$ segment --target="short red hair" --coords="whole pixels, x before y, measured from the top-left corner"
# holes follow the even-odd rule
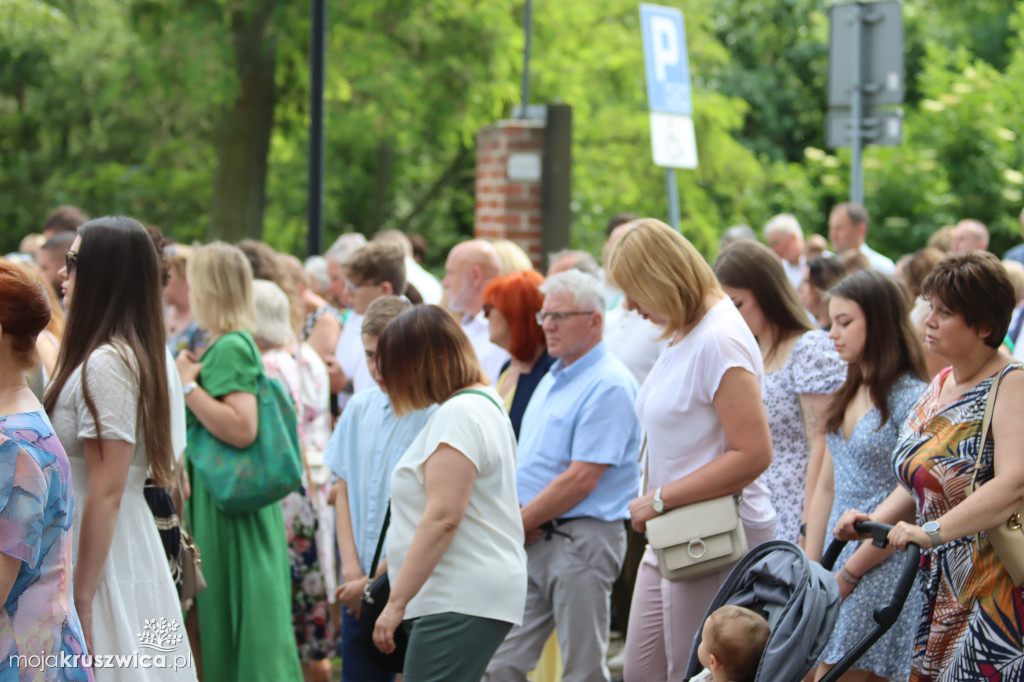
[[[0,324],[3,336],[10,340],[10,347],[14,359],[21,368],[28,369],[34,366],[37,360],[35,347],[38,335],[47,327],[51,317],[50,303],[43,285],[39,279],[33,275],[29,267],[0,259]]]
[[[536,315],[542,308],[544,297],[539,288],[544,281],[544,277],[536,271],[524,270],[497,277],[489,282],[484,290],[483,296],[484,304],[497,308],[509,325],[511,340],[509,351],[513,357],[522,361],[532,360],[537,348],[546,344],[543,331],[536,321]]]

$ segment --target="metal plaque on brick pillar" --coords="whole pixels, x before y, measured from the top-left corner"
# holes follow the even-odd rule
[[[863,159],[863,145],[898,145],[901,141],[903,112],[898,106],[904,99],[904,73],[902,1],[863,2],[835,5],[829,8],[830,25],[829,80],[825,136],[827,148],[852,147],[850,199],[858,203],[864,202]]]

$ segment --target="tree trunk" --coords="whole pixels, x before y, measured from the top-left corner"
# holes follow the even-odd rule
[[[271,24],[277,0],[263,0],[259,3],[246,3],[231,12],[231,31],[239,83],[237,99],[222,111],[216,142],[217,166],[207,238],[234,242],[247,238],[260,239],[262,234],[269,147],[274,115],[276,50],[274,34]]]

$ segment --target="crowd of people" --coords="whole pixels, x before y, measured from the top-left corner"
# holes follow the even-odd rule
[[[887,549],[863,542],[845,547],[834,574],[843,606],[811,680],[822,676],[874,626],[873,610],[894,591],[908,542],[924,549],[920,578],[898,621],[842,679],[941,681],[1024,678],[1024,597],[984,532],[1011,517],[1024,499],[1024,427],[1013,411],[1024,397],[1024,258],[1017,247],[1002,262],[988,251],[987,228],[970,218],[936,233],[923,249],[893,261],[867,246],[868,213],[858,204],[840,204],[829,214],[828,237],[805,235],[793,215],[774,216],[761,233],[731,227],[717,259],[709,262],[681,233],[656,220],[623,213],[610,222],[601,259],[577,250],[550,254],[546,276],[514,242],[470,239],[451,248],[440,281],[422,266],[424,244],[400,232],[343,235],[321,256],[303,262],[257,241],[184,245],[129,217],[88,218],[76,208],[61,207],[0,266],[0,649],[0,679],[44,680],[329,680],[338,654],[342,681],[395,680],[381,656],[401,654],[404,680],[612,680],[608,651],[613,627],[625,636],[622,675],[629,682],[683,679],[697,637],[702,680],[751,679],[771,628],[764,614],[731,606],[706,614],[733,565],[675,576],[644,534],[662,515],[715,499],[731,500],[748,550],[772,539],[796,543],[816,561],[832,539],[860,540],[854,523],[870,519],[894,525]],[[245,467],[254,448],[272,438],[266,410],[281,411],[295,438],[296,476],[272,501],[243,511],[228,505],[207,461],[229,461],[250,489],[283,472]],[[373,623],[366,620],[365,595],[385,575],[391,591]],[[162,513],[153,502],[156,491],[173,491],[181,502]],[[196,547],[202,562],[183,567],[180,535]],[[200,567],[204,586],[183,587],[193,567]]]

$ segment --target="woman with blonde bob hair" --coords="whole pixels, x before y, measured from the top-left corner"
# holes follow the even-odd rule
[[[451,315],[438,306],[420,306],[404,312],[387,325],[378,342],[376,355],[381,377],[397,416],[441,403],[393,469],[391,480],[391,524],[386,538],[390,597],[377,621],[373,637],[375,645],[387,654],[394,650],[394,631],[403,626],[410,636],[404,666],[409,680],[479,681],[491,657],[514,624],[522,621],[526,597],[526,554],[515,480],[516,439],[497,392],[488,385],[468,338]]]
[[[248,514],[228,514],[218,508],[203,478],[192,465],[198,443],[206,439],[203,431],[229,446],[243,450],[259,438],[258,381],[264,370],[260,354],[251,332],[255,327],[252,267],[242,250],[219,241],[196,249],[187,263],[191,305],[197,323],[211,333],[211,344],[200,359],[186,349],[176,359],[187,407],[188,441],[186,451],[192,488],[188,510],[195,541],[203,553],[203,571],[208,588],[196,597],[202,675],[209,680],[303,680],[291,622],[291,574],[281,506],[273,503]]]
[[[771,461],[771,439],[761,394],[764,372],[760,349],[744,320],[718,284],[711,269],[688,240],[660,221],[644,218],[631,224],[609,256],[608,272],[615,285],[623,291],[625,306],[665,329],[664,338],[670,340],[637,394],[636,411],[646,438],[643,460],[645,494],[629,503],[633,526],[639,533],[645,531],[648,520],[670,509],[732,494],[742,496],[741,514],[749,548],[772,538],[776,518],[766,488],[756,481]],[[646,550],[638,572],[628,627],[624,672],[626,681],[679,679],[686,671],[691,645],[712,598],[729,573],[729,568],[688,582],[671,582],[661,577],[653,550]]]

